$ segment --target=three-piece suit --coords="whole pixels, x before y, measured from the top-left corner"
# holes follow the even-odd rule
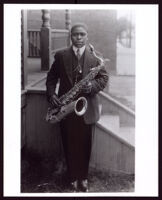
[[[91,81],[92,87],[90,94],[86,94],[82,93],[78,96],[83,96],[87,99],[88,105],[87,110],[83,116],[77,116],[74,112],[61,121],[60,125],[63,145],[70,179],[73,181],[77,179],[87,179],[88,173],[88,169],[91,151],[92,141],[92,132],[94,128],[95,123],[99,120],[100,115],[98,95],[97,93],[105,88],[108,80],[108,74],[104,68],[99,71],[99,72],[95,79]],[[78,75],[76,71],[77,59],[73,51],[72,47],[68,47],[59,51],[55,53],[54,61],[48,73],[47,78],[46,84],[47,90],[47,99],[49,100],[51,96],[55,93],[56,85],[59,82],[58,98],[67,92],[74,86],[75,78]],[[79,76],[78,81],[85,77],[89,73],[91,68],[95,67],[99,64],[98,60],[92,53],[88,47],[86,47],[81,59],[80,63],[82,68],[82,72]]]

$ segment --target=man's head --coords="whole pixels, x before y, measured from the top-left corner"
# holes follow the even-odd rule
[[[73,25],[71,29],[71,36],[72,44],[78,48],[79,48],[83,47],[86,43],[88,39],[88,29],[86,25],[82,23],[78,23],[74,25]]]

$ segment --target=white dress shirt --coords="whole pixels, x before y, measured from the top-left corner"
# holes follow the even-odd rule
[[[82,48],[78,48],[73,45],[72,47],[75,54],[77,57],[77,50],[79,49],[80,55],[81,56],[82,56],[85,50],[85,46],[81,47]]]

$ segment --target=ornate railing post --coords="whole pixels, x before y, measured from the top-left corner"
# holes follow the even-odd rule
[[[40,48],[41,46],[41,69],[42,71],[47,70],[49,70],[51,64],[50,60],[51,54],[51,35],[50,18],[50,11],[48,10],[42,10],[42,21],[43,21],[41,29]]]
[[[69,10],[65,10],[65,27],[68,31],[69,29],[69,36],[67,41],[67,45],[70,46],[71,43],[70,36],[71,22],[71,11]]]

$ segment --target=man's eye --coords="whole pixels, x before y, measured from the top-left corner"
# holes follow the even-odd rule
[[[82,36],[83,36],[87,35],[84,33],[79,34]]]
[[[79,36],[80,35],[81,36],[85,36],[87,34],[83,33],[74,33],[71,35],[75,36]]]

